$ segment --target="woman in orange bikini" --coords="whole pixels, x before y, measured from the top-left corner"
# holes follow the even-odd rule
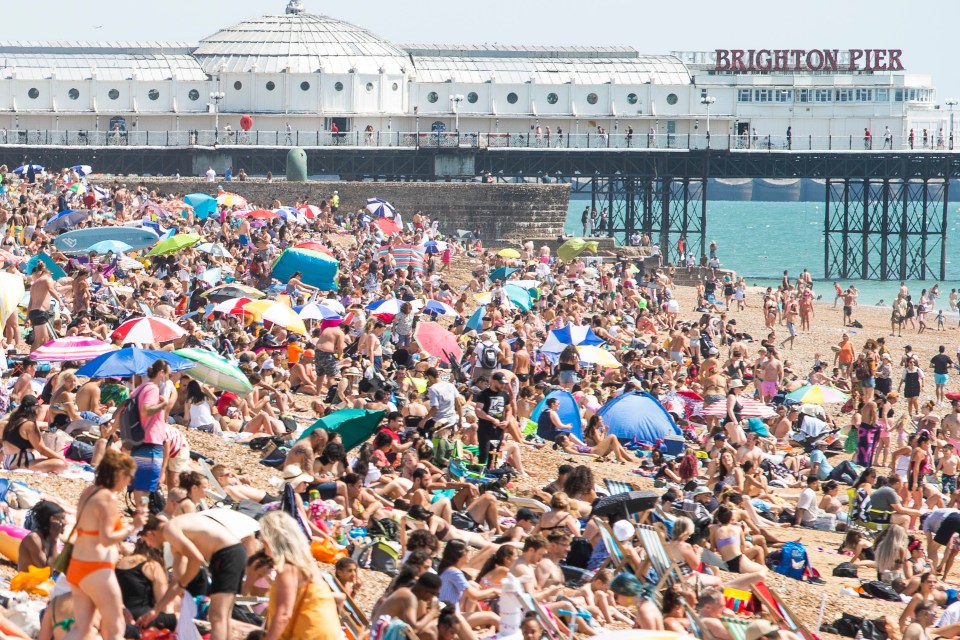
[[[118,557],[117,545],[145,523],[146,515],[143,509],[138,509],[131,524],[125,526],[118,512],[116,500],[118,492],[125,491],[132,480],[136,469],[133,459],[127,455],[109,449],[96,470],[95,483],[84,491],[79,500],[73,555],[65,576],[73,591],[76,624],[64,640],[95,637],[93,620],[98,611],[101,617],[100,630],[103,638],[109,640],[121,640],[125,628],[121,592],[114,572]]]

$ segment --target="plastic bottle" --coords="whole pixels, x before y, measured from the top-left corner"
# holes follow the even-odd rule
[[[520,581],[515,576],[508,576],[501,582],[500,611],[500,625],[497,637],[502,638],[519,633],[523,615],[519,594],[522,588]]]

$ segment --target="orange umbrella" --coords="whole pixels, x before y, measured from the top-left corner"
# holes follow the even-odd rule
[[[459,362],[462,357],[462,350],[455,335],[435,322],[419,322],[416,328],[414,337],[421,349],[431,355],[439,358],[443,361],[450,363],[450,357]]]
[[[400,227],[393,219],[385,218],[380,218],[375,221],[375,224],[387,235],[391,235],[400,233]]]

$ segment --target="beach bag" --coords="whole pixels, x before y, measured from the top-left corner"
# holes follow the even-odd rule
[[[874,598],[894,602],[901,602],[899,594],[889,585],[883,582],[877,580],[867,581],[861,583],[861,597]]]
[[[858,437],[857,430],[851,427],[848,431],[844,444],[844,452],[851,455],[856,453],[858,441]]]
[[[143,444],[145,437],[145,430],[142,424],[138,401],[139,391],[122,402],[116,412],[118,423],[118,434],[122,442],[124,447],[131,451]]]
[[[803,578],[806,573],[809,562],[808,556],[804,545],[798,542],[789,541],[782,546],[779,559],[777,563],[773,568],[776,573],[799,580]]]
[[[854,564],[850,562],[842,562],[834,568],[832,575],[836,577],[853,578],[858,578],[858,567]]]
[[[348,556],[346,549],[335,544],[331,538],[325,538],[321,542],[315,539],[311,544],[311,552],[315,560],[328,564],[334,564],[340,559]]]
[[[391,576],[396,576],[399,570],[400,560],[399,543],[382,541],[375,541],[367,545],[359,548],[354,554],[354,558],[362,568],[385,573]]]
[[[494,369],[498,367],[499,361],[497,348],[495,346],[484,344],[479,356],[479,366],[485,369]]]
[[[478,525],[469,514],[455,511],[451,515],[451,523],[455,528],[466,531],[475,532],[479,530],[479,526]]]
[[[100,489],[95,489],[84,501],[77,511],[76,520],[74,525],[70,533],[64,542],[60,552],[53,560],[50,564],[50,570],[52,575],[58,575],[66,573],[71,560],[74,546],[74,536],[84,508],[91,497],[97,494]]]
[[[372,519],[368,525],[367,530],[368,536],[375,540],[394,542],[400,542],[400,532],[398,522],[390,518],[382,518],[380,519]],[[456,520],[452,522],[456,527]]]
[[[22,510],[31,509],[41,501],[41,493],[22,482],[16,481],[12,481],[9,485],[5,495],[5,499],[10,507]]]

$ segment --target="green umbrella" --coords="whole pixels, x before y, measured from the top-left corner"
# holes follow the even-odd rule
[[[339,410],[319,419],[304,431],[300,438],[301,440],[307,437],[318,428],[322,428],[332,433],[340,433],[345,451],[348,451],[358,446],[371,437],[376,431],[386,412],[382,410],[351,409]]]
[[[594,254],[598,253],[599,243],[595,241],[587,241],[582,238],[571,238],[558,248],[557,253],[560,260],[564,262],[571,262],[575,259],[582,253],[586,251]]]
[[[173,351],[175,354],[194,362],[195,366],[189,370],[189,376],[199,381],[223,390],[235,393],[239,395],[247,394],[252,391],[252,386],[246,376],[241,370],[221,356],[212,352],[196,348],[184,348]]]
[[[153,247],[147,255],[152,256],[163,255],[176,252],[184,248],[194,245],[201,241],[201,236],[194,234],[178,234],[161,241]]]

